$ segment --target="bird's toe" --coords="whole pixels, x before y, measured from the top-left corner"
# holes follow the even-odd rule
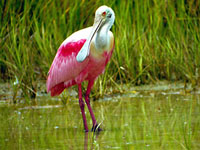
[[[97,132],[104,131],[100,128],[100,124],[96,124],[95,126],[94,124],[91,131],[93,132]]]

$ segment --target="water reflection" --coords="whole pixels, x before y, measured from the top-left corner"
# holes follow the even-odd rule
[[[95,132],[97,133],[91,132],[86,132],[84,138],[84,150],[93,149],[97,149],[98,148],[99,150],[99,143],[98,139],[100,135],[103,131],[99,132]],[[89,143],[88,145],[88,141],[90,141]]]
[[[84,150],[88,150],[88,132],[85,133],[84,144]]]
[[[78,101],[69,101],[67,105],[64,107],[60,101],[53,101],[49,99],[45,99],[38,100],[38,106],[11,105],[3,103],[0,107],[0,149],[83,149],[164,149],[200,149],[199,141],[200,137],[200,96],[197,94],[193,95],[189,95],[170,94],[165,91],[157,92],[153,94],[152,90],[150,94],[146,92],[142,97],[142,92],[138,92],[135,96],[127,94],[120,96],[119,94],[110,98],[103,99],[91,103],[98,122],[102,122],[101,126],[104,130],[98,134],[92,132],[84,133],[83,129],[82,118],[79,106]],[[86,115],[89,127],[92,127],[92,122],[88,110],[86,110]],[[170,92],[174,94],[179,92]]]

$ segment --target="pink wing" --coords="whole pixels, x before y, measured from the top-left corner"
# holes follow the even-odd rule
[[[59,95],[65,88],[70,86],[76,84],[75,78],[79,75],[80,72],[84,69],[88,62],[87,59],[84,62],[80,63],[76,61],[76,57],[86,40],[90,32],[91,28],[88,28],[81,30],[73,34],[63,42],[59,48],[51,66],[48,74],[47,85],[47,92],[51,91],[51,96]]]

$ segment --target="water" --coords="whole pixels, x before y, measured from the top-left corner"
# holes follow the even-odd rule
[[[171,90],[169,91],[152,89],[147,91],[139,90],[132,90],[123,94],[118,94],[110,96],[106,96],[98,101],[91,102],[97,121],[101,123],[101,127],[104,131],[97,133],[84,133],[82,120],[78,100],[71,100],[67,102],[66,106],[63,106],[59,98],[52,99],[47,96],[39,97],[35,106],[28,106],[23,104],[11,105],[2,100],[0,103],[0,150],[8,149],[11,150],[18,149],[22,150],[33,149],[49,150],[62,149],[133,149],[131,150],[151,149],[155,150],[160,149],[181,149],[200,149],[200,97],[199,93],[186,93],[182,90]],[[91,130],[92,124],[88,110],[86,110],[88,125]]]

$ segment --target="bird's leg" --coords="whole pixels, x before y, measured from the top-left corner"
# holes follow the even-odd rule
[[[88,132],[88,128],[86,118],[84,109],[84,105],[85,105],[83,100],[82,97],[82,91],[81,84],[78,84],[78,88],[79,100],[79,104],[81,109],[83,120],[83,121],[85,132]]]
[[[90,102],[89,95],[91,91],[91,89],[94,83],[94,80],[90,81],[88,83],[87,92],[86,90],[85,100],[89,111],[93,122],[92,132],[93,130],[95,133],[96,129],[97,131],[101,131],[101,127],[100,129],[97,123],[93,112],[91,107]],[[98,130],[97,128],[98,126]]]

